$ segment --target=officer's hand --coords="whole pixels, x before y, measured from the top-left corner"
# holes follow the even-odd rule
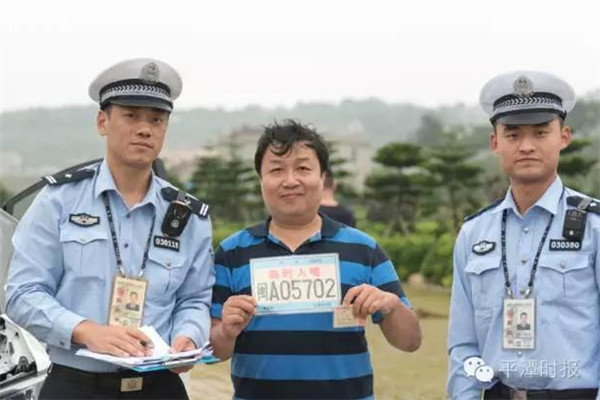
[[[175,353],[188,351],[196,349],[196,345],[189,337],[181,335],[177,335],[172,343],[170,351],[171,353]],[[194,364],[190,364],[190,365],[173,368],[168,368],[173,372],[178,374],[186,372],[193,368]]]
[[[369,315],[371,315],[378,311],[384,314],[388,314],[393,311],[395,307],[397,307],[399,300],[395,294],[383,291],[373,286],[365,284],[362,284],[349,289],[343,301],[343,305],[352,305],[353,309],[354,315],[361,318],[365,318]]]
[[[152,343],[149,337],[139,330],[132,327],[102,325],[86,320],[76,326],[72,335],[72,341],[77,344],[83,345],[94,352],[108,354],[120,357],[127,357],[132,356],[139,357],[152,355],[152,348],[143,346],[142,342],[149,344]]]
[[[230,339],[234,339],[247,327],[256,311],[256,302],[253,297],[246,295],[237,295],[229,297],[227,301],[223,305],[221,321],[221,328],[224,335]]]

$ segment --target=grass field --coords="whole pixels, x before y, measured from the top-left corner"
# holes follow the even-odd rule
[[[371,324],[367,327],[367,335],[374,369],[375,391],[377,399],[416,400],[440,400],[444,399],[447,364],[445,345],[447,328],[447,319],[449,300],[449,294],[441,290],[410,287],[404,287],[416,310],[425,315],[421,319],[421,326],[423,333],[423,344],[417,352],[408,354],[394,349],[385,340],[378,327]],[[232,389],[229,377],[229,362],[208,366],[198,366],[193,370],[188,385],[192,399],[231,399]]]

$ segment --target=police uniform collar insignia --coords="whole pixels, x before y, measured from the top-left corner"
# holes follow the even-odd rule
[[[480,242],[475,244],[472,249],[473,253],[477,254],[478,255],[484,255],[488,253],[489,253],[495,249],[496,244],[497,243],[484,240]]]
[[[504,201],[504,198],[500,198],[496,200],[496,201],[489,205],[479,210],[475,213],[466,217],[463,219],[463,223],[467,222],[479,216],[495,207]]]
[[[52,175],[47,175],[42,177],[42,180],[47,184],[51,186],[57,186],[68,183],[75,182],[90,178],[95,175],[95,170],[91,169],[81,169],[83,170],[72,171],[70,170],[66,172],[59,173]]]
[[[142,71],[141,69],[140,79],[146,83],[152,84],[156,84],[159,80],[159,75],[160,71],[156,63],[150,62],[143,66]]]
[[[86,213],[81,213],[79,214],[70,214],[69,218],[69,222],[82,227],[90,227],[96,225],[100,223],[100,216],[93,216]]]
[[[184,192],[171,187],[166,187],[161,190],[162,197],[170,203],[164,217],[161,227],[162,232],[167,236],[171,238],[179,237],[183,232],[188,222],[191,215],[194,214],[202,218],[207,218],[209,206],[190,195]]]
[[[209,205],[197,199],[189,194],[190,193],[181,192],[177,189],[173,187],[166,187],[161,190],[161,194],[163,198],[167,201],[172,202],[178,199],[183,202],[191,209],[192,213],[202,218],[207,218],[209,214]]]
[[[514,81],[513,86],[516,95],[521,97],[525,97],[533,95],[533,84],[531,80],[525,76],[521,75]]]
[[[600,215],[600,201],[592,198],[588,198],[579,196],[569,196],[567,199],[567,203],[569,206],[576,207],[586,212],[594,213]]]

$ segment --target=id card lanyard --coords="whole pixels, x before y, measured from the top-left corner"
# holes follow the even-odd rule
[[[103,191],[103,199],[109,224],[113,246],[119,273],[122,277],[126,277],[126,271],[124,270],[119,248],[113,217],[107,193]],[[143,276],[147,261],[153,230],[155,223],[155,216],[153,213],[152,221],[141,264],[137,278],[139,279]]]
[[[554,214],[551,214],[544,231],[536,252],[531,270],[527,287],[525,291],[521,291],[523,298],[515,299],[511,287],[509,274],[507,266],[506,245],[506,227],[508,214],[508,210],[504,209],[502,217],[501,230],[501,258],[502,266],[505,282],[505,289],[507,297],[503,301],[503,349],[508,350],[533,350],[536,346],[536,314],[535,299],[532,295],[535,276],[537,271],[540,256],[554,219]],[[559,201],[563,199],[564,187]],[[525,319],[520,323],[516,322],[521,318]]]
[[[506,223],[509,210],[505,209],[502,216],[501,231],[501,260],[505,282],[505,290],[507,295],[510,299],[514,299],[514,294],[511,288],[509,273],[507,266],[506,245]],[[533,290],[534,280],[538,265],[540,256],[542,251],[554,218],[552,213],[545,229],[537,250],[531,271],[527,289],[524,294],[524,298],[529,298]],[[565,190],[564,185],[562,191],[559,202],[562,200]]]

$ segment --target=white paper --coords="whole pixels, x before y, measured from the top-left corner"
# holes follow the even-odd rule
[[[144,326],[138,329],[149,337],[154,347],[152,355],[155,356],[161,356],[169,354],[170,347],[162,338],[152,326]]]
[[[160,336],[152,326],[144,326],[139,329],[147,335],[151,340],[154,346],[152,355],[143,357],[119,357],[106,354],[97,353],[86,349],[81,349],[76,352],[76,355],[83,356],[110,363],[130,368],[137,366],[150,365],[171,361],[175,361],[184,358],[191,358],[195,357],[199,358],[207,353],[207,344],[199,349],[176,353],[169,353],[170,347]]]

